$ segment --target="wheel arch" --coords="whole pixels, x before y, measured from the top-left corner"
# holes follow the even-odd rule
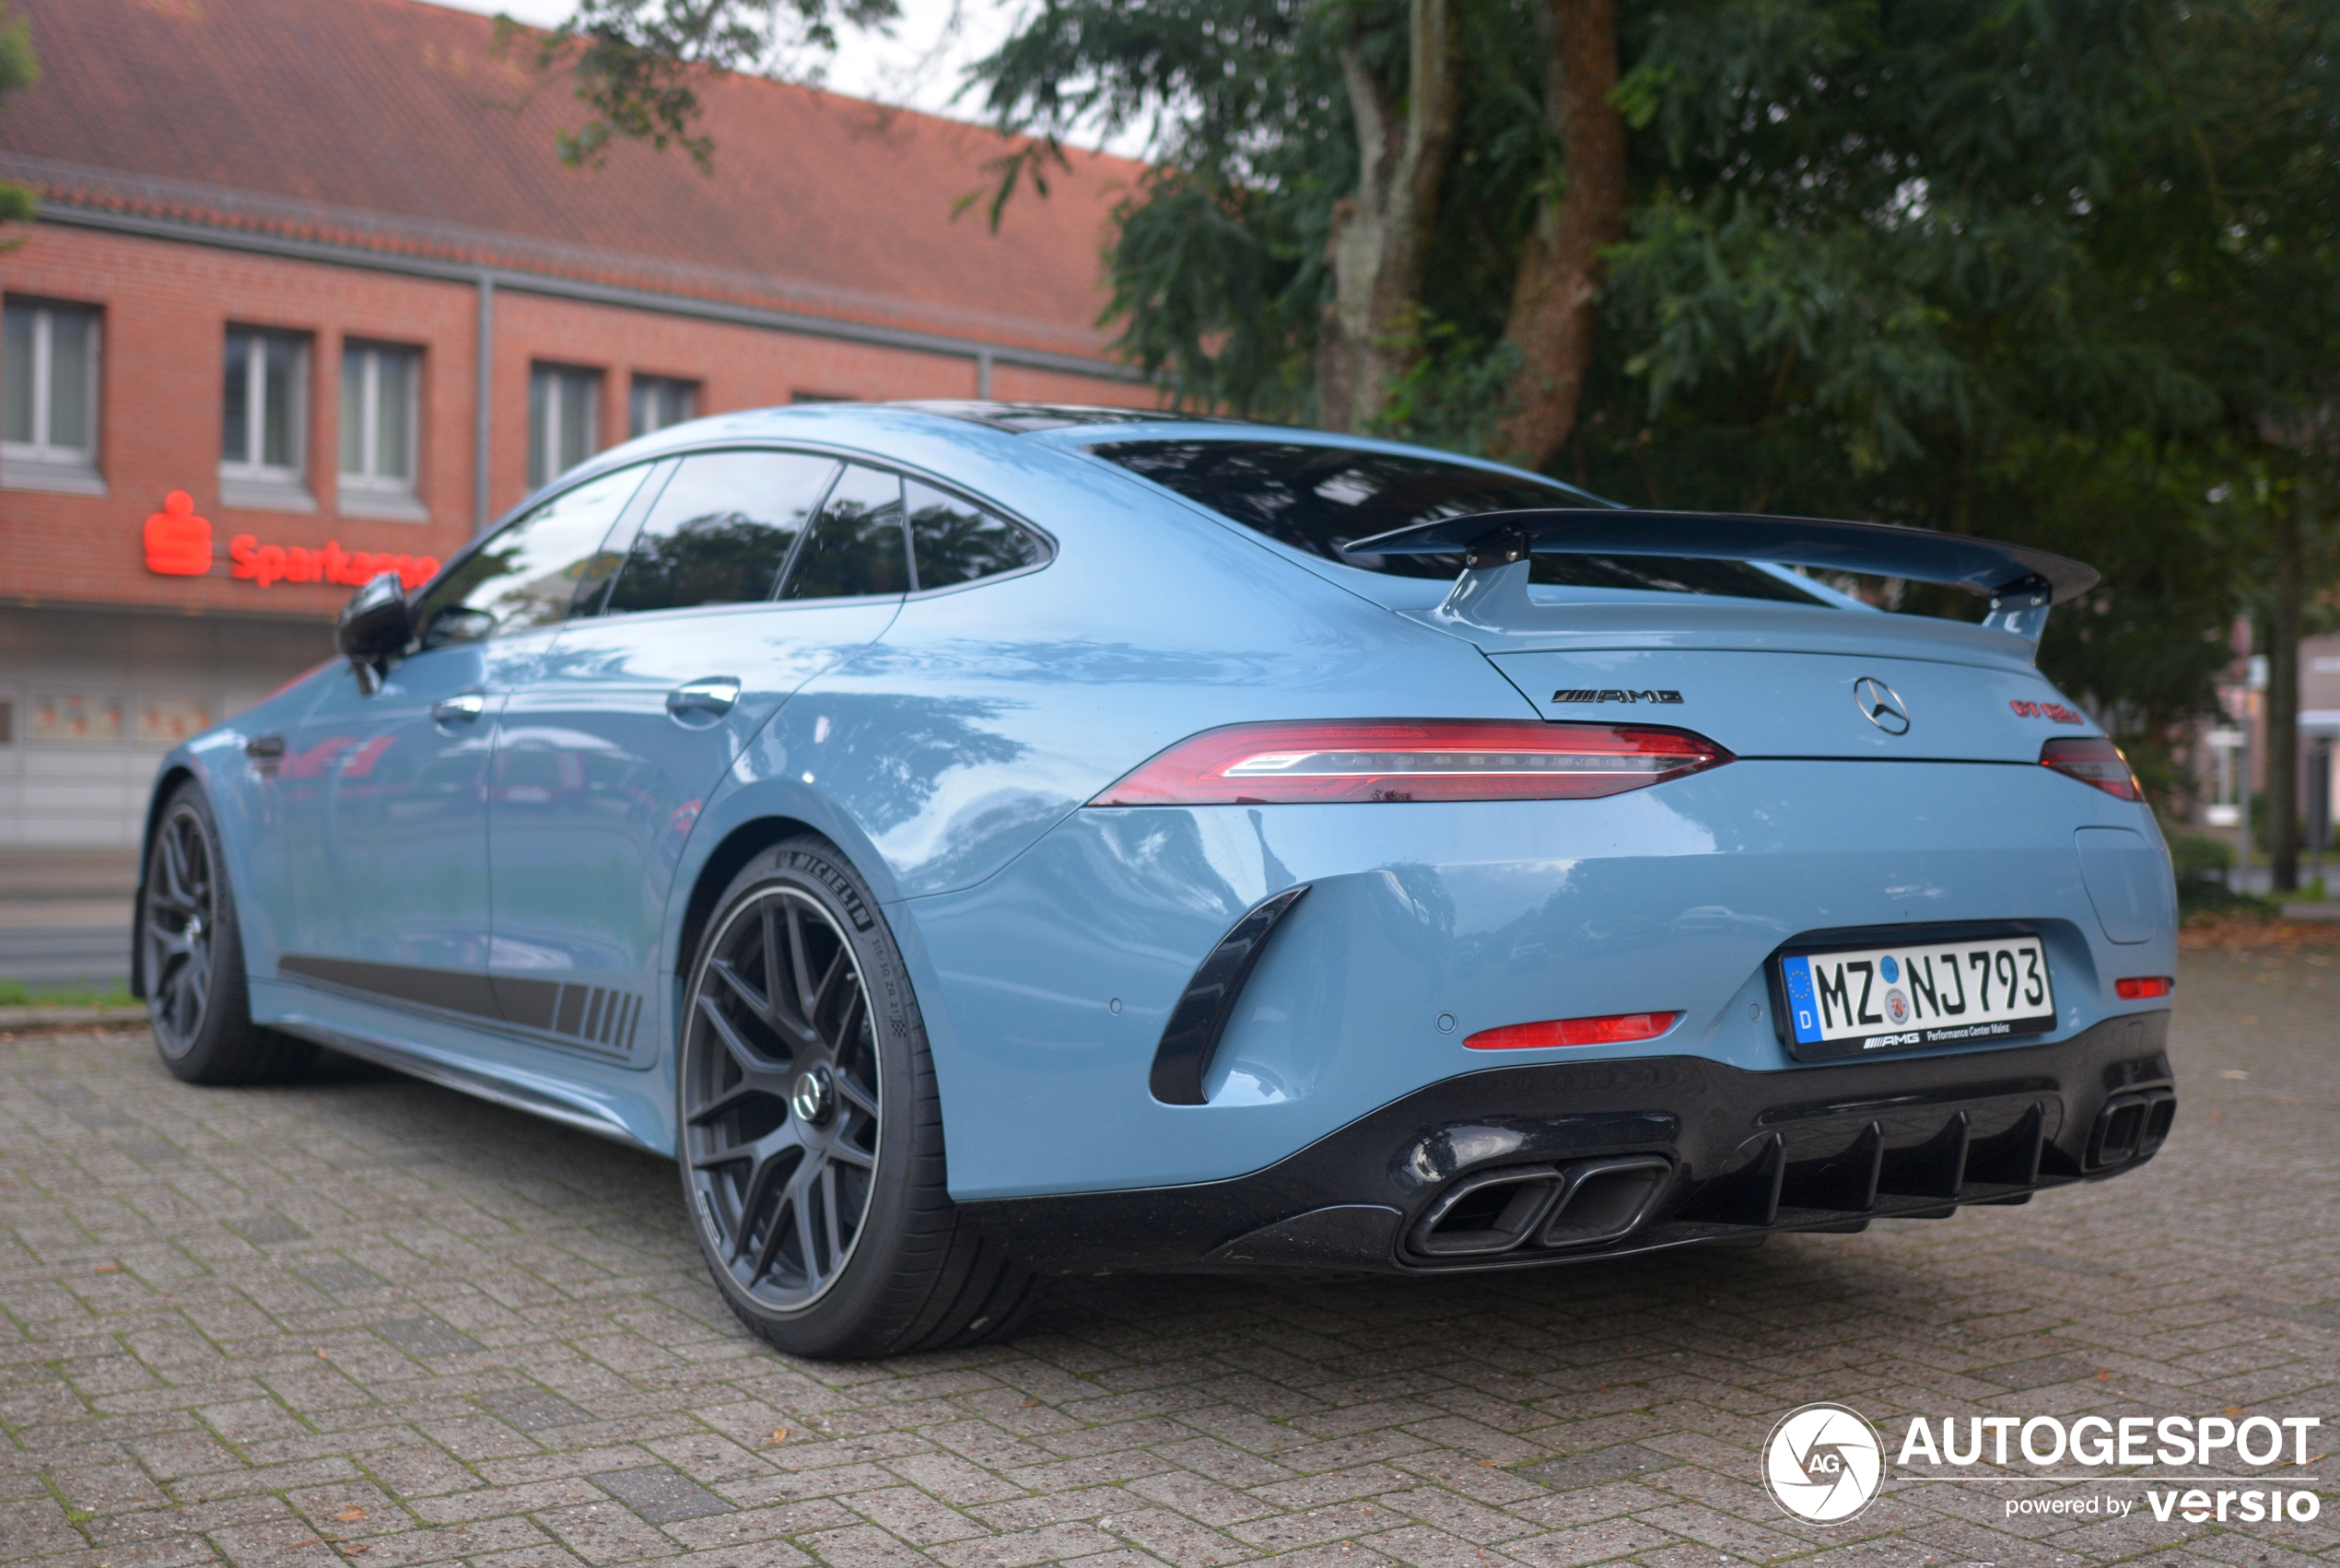
[[[782,814],[755,816],[731,828],[702,860],[686,896],[678,935],[674,971],[678,978],[687,977],[697,948],[725,888],[754,858],[774,845],[801,833],[816,833],[820,830],[801,819]]]

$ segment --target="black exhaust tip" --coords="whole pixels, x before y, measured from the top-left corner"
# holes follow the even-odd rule
[[[2150,1157],[2161,1146],[2173,1124],[2176,1102],[2173,1089],[2159,1088],[2116,1094],[2107,1098],[2092,1129],[2088,1148],[2086,1164],[2089,1171],[2110,1170]]]
[[[1584,1246],[1616,1240],[1636,1229],[1646,1217],[1671,1172],[1671,1163],[1660,1156],[1645,1155],[1581,1162],[1563,1169],[1563,1189],[1538,1239],[1544,1247]]]
[[[1410,1237],[1410,1248],[1422,1256],[1437,1258],[1494,1254],[1508,1251],[1523,1242],[1562,1186],[1561,1173],[1550,1166],[1528,1166],[1486,1172],[1457,1181],[1426,1212]]]

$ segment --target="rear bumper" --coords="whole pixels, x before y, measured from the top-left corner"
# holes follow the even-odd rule
[[[1874,1218],[1947,1216],[1960,1205],[2025,1203],[2033,1192],[2131,1171],[2156,1153],[2176,1110],[2166,1046],[2167,1012],[2110,1019],[2063,1042],[1977,1054],[1872,1060],[1782,1071],[1751,1071],[1689,1055],[1528,1065],[1474,1072],[1427,1086],[1363,1117],[1269,1168],[1232,1180],[1152,1189],[962,1202],[964,1215],[1047,1271],[1298,1270],[1422,1274],[1544,1266],[1788,1230],[1858,1230]]]

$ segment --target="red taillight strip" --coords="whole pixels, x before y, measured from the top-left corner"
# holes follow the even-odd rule
[[[2115,992],[2118,999],[2125,1000],[2145,1000],[2168,996],[2174,991],[2174,978],[2170,977],[2139,977],[2118,978],[2115,983]]]
[[[2142,801],[2142,790],[2124,754],[2110,739],[2102,737],[2067,737],[2049,739],[2044,743],[2038,761],[2043,766],[2125,801]]]
[[[1231,726],[1194,735],[1147,762],[1088,802],[1096,806],[1591,799],[1620,793],[1728,763],[1733,755],[1715,743],[1688,731],[1655,727],[1515,721],[1395,720],[1278,721]]]
[[[1468,1036],[1463,1045],[1471,1049],[1521,1049],[1628,1043],[1656,1038],[1669,1030],[1681,1014],[1678,1012],[1647,1012],[1512,1024],[1479,1032]]]

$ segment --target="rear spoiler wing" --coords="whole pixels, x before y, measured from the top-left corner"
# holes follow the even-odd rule
[[[2038,640],[2050,605],[2084,594],[2101,579],[2093,568],[2064,556],[1995,541],[1897,525],[1762,515],[1600,509],[1554,509],[1483,513],[1417,524],[1349,543],[1345,555],[1464,554],[1468,569],[1457,597],[1475,575],[1526,561],[1531,554],[1620,555],[1760,561],[1961,586],[1989,595],[1992,603],[1983,626]]]

